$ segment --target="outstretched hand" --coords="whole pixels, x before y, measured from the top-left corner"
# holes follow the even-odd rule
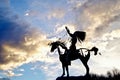
[[[67,27],[66,25],[65,28],[69,34],[69,32],[70,32],[68,28]]]

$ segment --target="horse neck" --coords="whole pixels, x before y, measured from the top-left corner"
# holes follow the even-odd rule
[[[60,45],[63,49],[67,50],[67,47],[65,45],[59,44],[59,47]]]
[[[59,56],[61,56],[61,52],[59,46],[57,47]]]
[[[66,46],[65,45],[59,44],[58,47],[57,46],[59,56],[60,56],[64,55],[62,54],[61,53],[59,46],[66,50],[68,50]]]

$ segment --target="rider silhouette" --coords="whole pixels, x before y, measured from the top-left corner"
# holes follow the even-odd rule
[[[72,54],[77,52],[76,48],[77,38],[80,42],[83,41],[84,41],[86,34],[85,32],[81,31],[75,31],[73,34],[69,32],[71,31],[66,27],[65,26],[66,30],[70,36],[71,38],[71,44],[69,49],[67,53],[66,51],[66,61],[71,64],[69,58],[69,54]]]
[[[71,52],[76,51],[76,48],[77,38],[75,34],[71,34],[69,29],[66,27],[65,27],[67,31],[71,38],[71,43],[70,48],[69,48]]]
[[[85,32],[81,31],[75,31],[73,34],[69,32],[71,31],[66,27],[65,26],[66,30],[67,31],[71,38],[71,44],[69,49],[71,53],[75,52],[76,51],[76,47],[77,39],[81,42],[82,41],[84,41],[86,34]]]

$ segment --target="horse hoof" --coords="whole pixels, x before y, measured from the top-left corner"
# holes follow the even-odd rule
[[[64,77],[65,73],[64,75],[63,73],[61,77]]]
[[[69,75],[66,76],[69,77]]]
[[[84,76],[89,76],[89,73],[88,73]]]

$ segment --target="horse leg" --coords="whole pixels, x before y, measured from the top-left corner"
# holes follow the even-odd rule
[[[66,65],[67,77],[69,77],[69,69],[68,65]]]
[[[62,64],[63,73],[61,77],[63,77],[65,74],[65,66]]]
[[[83,63],[86,69],[86,75],[89,75],[89,67],[87,63]]]
[[[89,67],[87,63],[90,57],[90,55],[89,53],[86,57],[82,57],[81,54],[79,58],[85,67],[86,69],[86,75],[89,75]]]

